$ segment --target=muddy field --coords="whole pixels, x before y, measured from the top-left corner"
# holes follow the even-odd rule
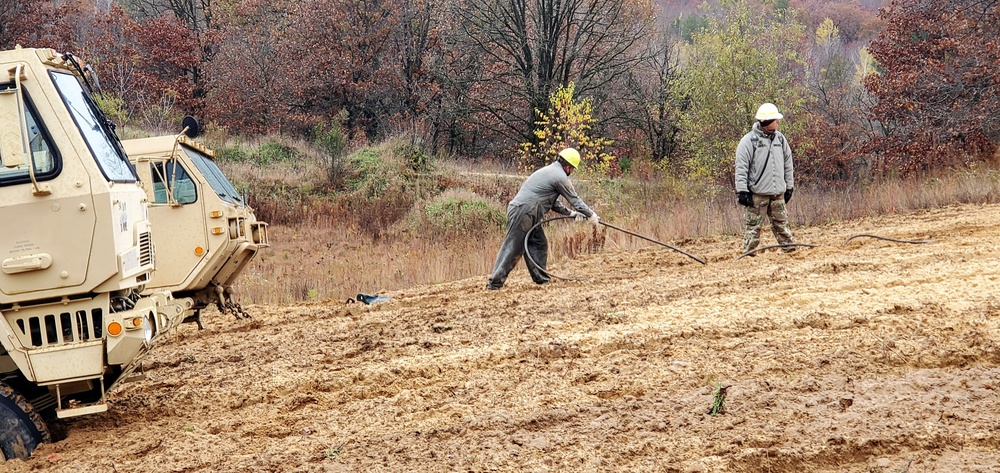
[[[210,312],[203,332],[187,324],[146,358],[146,380],[126,385],[110,395],[110,412],[55,424],[56,443],[41,446],[30,460],[4,463],[3,471],[197,472],[398,471],[929,472],[1000,472],[1000,206],[956,206],[920,213],[795,230],[798,242],[820,245],[787,255],[772,251],[739,260],[737,237],[671,243],[708,260],[706,266],[660,246],[629,252],[609,250],[550,268],[556,275],[598,277],[534,286],[520,265],[502,291],[482,290],[487,276],[388,293],[391,300],[370,306],[332,301],[293,306],[252,306],[253,320],[236,320]],[[709,415],[718,386],[727,386],[723,414]],[[844,241],[860,233],[929,243],[911,244],[864,237]]]

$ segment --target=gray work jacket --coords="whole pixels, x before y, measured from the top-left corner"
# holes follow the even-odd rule
[[[736,150],[735,188],[736,192],[749,191],[756,194],[771,195],[779,195],[794,187],[794,179],[792,153],[786,138],[780,131],[776,131],[773,137],[769,138],[760,128],[759,122],[755,122],[751,131],[742,138]]]
[[[550,210],[554,211],[562,215],[568,215],[572,212],[559,201],[558,197],[562,196],[578,211],[589,218],[594,213],[584,201],[578,196],[560,162],[556,161],[531,174],[524,182],[515,196],[508,205],[508,213],[516,206],[529,206],[524,213],[535,216],[536,222]]]

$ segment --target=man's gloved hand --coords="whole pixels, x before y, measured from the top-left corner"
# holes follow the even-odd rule
[[[595,211],[587,220],[593,225],[596,227],[599,223],[599,218]]]
[[[738,197],[738,203],[743,206],[748,207],[753,206],[753,201],[752,194],[746,191],[742,191],[737,193]]]
[[[789,202],[792,196],[793,192],[793,188],[789,188],[785,191],[784,196],[784,202],[787,203]]]
[[[579,222],[587,219],[587,217],[585,216],[580,212],[574,210],[573,209],[569,215],[569,217],[575,218],[575,221]]]

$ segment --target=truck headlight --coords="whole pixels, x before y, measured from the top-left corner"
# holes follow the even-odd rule
[[[155,323],[151,320],[152,314],[148,317],[143,318],[143,331],[146,342],[150,342],[155,334]]]

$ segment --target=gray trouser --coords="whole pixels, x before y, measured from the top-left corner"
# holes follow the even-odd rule
[[[788,224],[788,217],[783,195],[769,195],[753,194],[753,206],[745,208],[745,230],[743,242],[743,251],[748,252],[758,247],[765,214],[770,221],[772,231],[778,243],[783,245],[794,243],[791,230]],[[782,251],[789,251],[794,250],[793,246]]]
[[[535,209],[523,205],[509,207],[507,218],[507,233],[498,253],[491,276],[488,283],[488,287],[499,288],[503,286],[510,272],[524,254],[525,235],[540,220],[540,216],[533,214]],[[550,280],[544,271],[547,263],[547,240],[541,227],[537,227],[532,233],[526,245],[531,257],[542,269],[540,270],[525,257],[525,262],[532,280],[538,284],[544,284]]]

